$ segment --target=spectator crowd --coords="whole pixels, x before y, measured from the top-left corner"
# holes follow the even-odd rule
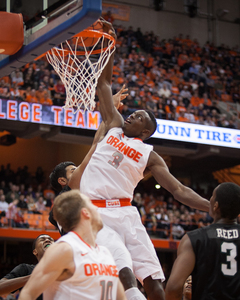
[[[169,40],[162,40],[152,32],[147,32],[143,34],[139,27],[135,32],[131,26],[127,29],[120,26],[115,26],[118,38],[116,44],[115,65],[114,63],[112,88],[114,93],[118,92],[124,82],[129,90],[129,96],[124,100],[124,104],[121,108],[121,112],[125,117],[137,109],[149,109],[159,118],[170,120],[231,128],[239,128],[238,115],[237,109],[230,112],[228,116],[219,109],[219,102],[232,103],[240,103],[240,56],[238,47],[231,49],[224,45],[217,47],[207,41],[202,48],[196,39],[191,40],[189,36],[183,37],[182,34]],[[0,98],[13,99],[46,105],[56,105],[63,106],[65,101],[65,88],[59,77],[45,58],[41,58],[37,61],[29,63],[20,69],[16,69],[10,76],[6,76],[0,79]]]

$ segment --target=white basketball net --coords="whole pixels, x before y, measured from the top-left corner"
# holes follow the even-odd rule
[[[74,45],[71,46],[69,42],[62,43],[59,48],[55,47],[48,51],[46,56],[49,62],[53,67],[59,76],[66,89],[66,100],[64,108],[72,108],[74,113],[80,110],[89,110],[93,111],[95,107],[95,94],[98,80],[113,51],[115,50],[114,42],[104,36],[99,37],[97,41],[90,51],[86,48],[82,37],[77,37]],[[101,51],[97,59],[97,61],[93,62],[93,52],[97,45],[101,47]],[[85,55],[78,56],[78,40],[83,44]],[[67,45],[67,51],[65,50]]]

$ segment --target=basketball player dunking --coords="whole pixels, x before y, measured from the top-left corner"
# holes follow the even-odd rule
[[[81,192],[87,195],[99,209],[105,227],[100,231],[97,237],[97,243],[106,246],[113,255],[119,270],[119,276],[124,286],[127,299],[143,299],[138,290],[135,278],[135,275],[143,285],[149,300],[164,299],[164,292],[160,281],[164,281],[164,275],[152,243],[142,223],[136,208],[131,206],[131,201],[134,189],[139,181],[143,178],[145,172],[150,171],[161,186],[171,192],[175,199],[188,206],[202,210],[208,211],[209,201],[201,197],[189,188],[184,186],[174,177],[170,173],[163,159],[153,151],[153,147],[142,142],[151,136],[156,128],[156,121],[151,112],[140,110],[133,113],[125,122],[113,104],[111,86],[112,72],[114,55],[112,55],[99,80],[97,89],[100,103],[102,118],[106,127],[106,134],[103,140],[99,142],[81,178],[80,187]]]

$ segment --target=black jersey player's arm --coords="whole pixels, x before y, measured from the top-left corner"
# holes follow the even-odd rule
[[[187,234],[182,238],[178,248],[177,258],[174,263],[170,276],[168,280],[165,292],[166,292],[165,297],[166,300],[180,300],[182,299],[183,289],[184,284],[189,275],[191,274],[194,268],[195,262],[195,255],[192,247],[191,242]]]
[[[148,160],[147,169],[149,169],[156,180],[160,185],[171,193],[175,199],[184,204],[190,207],[201,210],[205,211],[209,211],[209,202],[207,199],[203,198],[191,189],[185,186],[174,177],[169,171],[168,167],[164,161],[156,152],[152,151],[150,155]]]
[[[98,94],[101,112],[102,118],[106,125],[107,128],[107,132],[110,128],[115,127],[121,127],[124,125],[124,121],[122,116],[121,115],[115,107],[113,103],[112,89],[111,88],[112,76],[114,57],[114,52],[110,57],[108,62],[103,70],[99,79],[98,80],[97,90]],[[103,28],[105,32],[107,32],[116,38],[114,31],[111,24],[105,21],[104,22],[104,26]]]
[[[92,155],[96,149],[97,143],[101,141],[105,135],[107,131],[106,124],[102,122],[99,127],[95,135],[92,146],[82,162],[76,169],[73,173],[69,181],[68,186],[72,189],[79,189],[81,178],[84,171],[87,165],[90,160]],[[113,96],[113,102],[115,107],[118,108],[122,105],[121,101],[125,99],[128,95],[127,91],[129,90],[123,85],[119,92],[114,95]]]
[[[29,279],[30,277],[30,275],[26,275],[28,276],[24,276],[16,278],[9,279],[5,278],[2,278],[0,281],[0,296],[5,294],[9,294],[23,287]]]

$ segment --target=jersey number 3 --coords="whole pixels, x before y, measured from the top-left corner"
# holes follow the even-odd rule
[[[114,159],[113,160],[109,160],[108,163],[113,166],[113,167],[117,169],[119,167],[120,163],[123,159],[124,158],[123,154],[117,151],[112,154],[112,155]]]
[[[237,257],[237,252],[236,245],[233,243],[229,243],[223,242],[221,246],[221,252],[224,253],[230,254],[228,255],[226,255],[226,261],[230,263],[228,264],[221,264],[221,270],[224,275],[233,276],[237,273],[237,262],[235,259],[236,255]],[[229,267],[230,265],[230,269]]]

